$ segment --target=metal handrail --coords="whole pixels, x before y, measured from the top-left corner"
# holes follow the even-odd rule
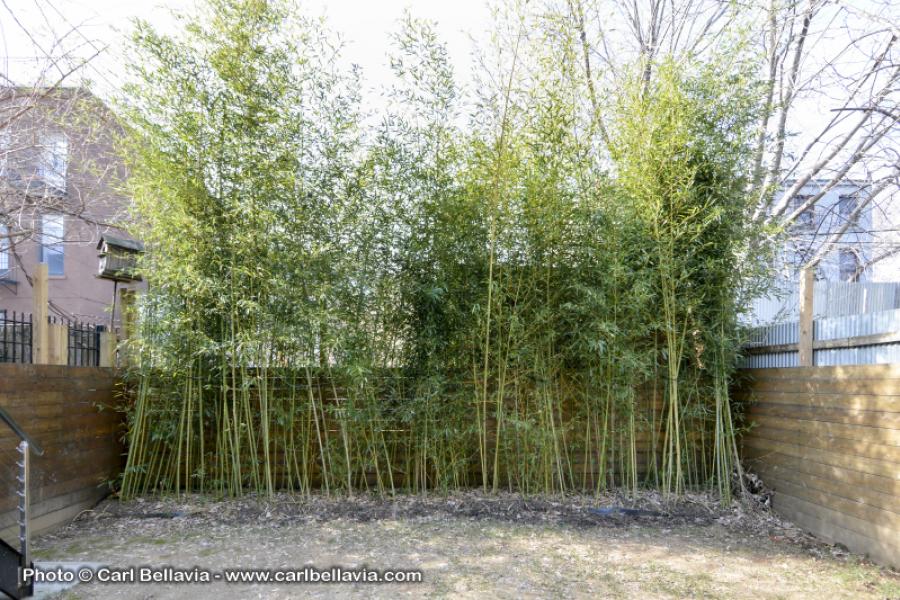
[[[21,454],[21,462],[16,463],[19,468],[19,473],[16,479],[19,488],[16,493],[17,499],[20,550],[18,560],[19,568],[18,582],[15,597],[22,598],[33,595],[33,580],[23,580],[23,569],[32,566],[30,554],[30,493],[29,489],[30,455],[32,451],[39,456],[44,454],[43,448],[32,439],[18,424],[4,408],[0,407],[0,418],[19,438],[18,450]],[[10,592],[4,587],[4,591]]]
[[[31,450],[38,456],[42,456],[44,452],[43,448],[37,443],[26,433],[20,427],[4,408],[0,407],[0,419],[7,424],[14,433],[18,436],[21,441],[27,442]]]
[[[20,560],[20,567],[25,568],[31,567],[30,550],[30,498],[29,483],[30,461],[30,443],[26,440],[22,440],[18,446],[22,457],[22,462],[17,464],[21,470],[17,479],[20,488],[17,492],[18,500],[19,522]],[[23,584],[28,590],[27,595],[32,595],[33,588],[31,582],[20,580],[20,590]]]

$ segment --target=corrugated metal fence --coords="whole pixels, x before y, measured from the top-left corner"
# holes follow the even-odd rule
[[[864,314],[900,309],[900,282],[823,282],[816,283],[814,294],[814,318],[825,318]],[[757,298],[753,303],[747,319],[748,324],[756,326],[795,320],[799,319],[799,292],[797,282],[778,284],[783,293]]]
[[[900,309],[817,319],[814,322],[814,337],[813,364],[817,366],[862,365],[900,363]],[[799,321],[793,321],[755,328],[745,349],[747,353],[743,366],[749,368],[797,367],[798,361]]]

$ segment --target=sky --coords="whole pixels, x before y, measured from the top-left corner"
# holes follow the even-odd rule
[[[30,82],[35,71],[35,55],[45,52],[57,55],[61,50],[51,48],[52,41],[64,36],[64,45],[80,56],[89,56],[102,47],[103,52],[91,61],[84,74],[91,81],[94,91],[104,98],[115,91],[123,81],[122,41],[130,30],[132,18],[144,18],[162,32],[173,32],[178,27],[171,11],[192,11],[195,0],[0,0],[0,72],[10,74],[19,82]],[[397,31],[404,10],[409,9],[413,16],[434,21],[439,38],[445,42],[459,83],[466,85],[471,81],[473,40],[484,40],[493,26],[488,0],[304,0],[301,4],[309,15],[324,15],[331,29],[340,35],[345,44],[343,60],[360,66],[363,79],[364,97],[376,111],[381,100],[377,92],[392,80],[387,57],[390,48],[390,33]],[[830,109],[836,101],[826,93],[813,100],[804,100],[804,106],[792,112],[792,130],[799,134],[788,143],[801,149],[805,137],[818,131],[824,119],[830,118]],[[838,28],[831,30],[822,48],[844,43],[847,33]],[[853,0],[852,5],[861,9],[878,0]],[[900,220],[900,214],[882,217],[892,224]],[[33,33],[33,40],[24,33],[23,27]],[[893,211],[899,213],[900,206],[892,205]],[[900,256],[896,269],[900,274]]]
[[[63,45],[81,57],[93,54],[97,48],[105,48],[83,72],[99,95],[106,97],[122,83],[123,61],[121,51],[133,18],[143,18],[165,33],[175,31],[177,27],[172,11],[193,11],[195,0],[0,0],[0,73],[9,73],[19,82],[33,81],[37,64],[46,65],[46,60],[36,61],[34,57],[43,52],[58,54],[61,50],[49,48],[54,40],[64,36]],[[400,19],[405,9],[409,9],[414,16],[434,21],[439,38],[446,43],[459,84],[466,86],[471,80],[473,39],[484,40],[492,26],[488,0],[296,0],[310,15],[325,15],[332,30],[340,34],[345,44],[343,60],[360,66],[366,91],[381,88],[391,80],[387,57],[390,46],[390,34],[398,29]],[[828,116],[829,106],[812,103],[808,107],[793,114],[795,128],[800,131],[814,130],[824,116]],[[880,0],[853,0],[858,7]],[[365,94],[366,98],[375,103],[379,102],[377,94]],[[836,30],[834,44],[840,44],[841,30]],[[34,34],[33,41],[23,30],[23,26]]]
[[[27,80],[35,70],[34,56],[40,52],[13,19],[12,14],[31,31],[37,33],[36,40],[44,49],[75,26],[79,31],[69,35],[65,42],[70,48],[79,43],[79,55],[91,55],[94,45],[108,48],[93,61],[86,73],[102,96],[121,81],[122,62],[119,50],[133,18],[146,19],[161,31],[173,31],[176,25],[171,11],[191,11],[195,0],[150,0],[145,2],[130,0],[0,0],[0,54],[1,68],[20,80]],[[472,36],[482,38],[491,25],[490,13],[485,0],[307,0],[301,4],[311,15],[325,15],[331,28],[340,34],[345,44],[344,59],[360,66],[366,85],[373,87],[390,79],[387,57],[390,33],[396,30],[404,10],[409,9],[414,16],[435,21],[438,33],[447,46],[455,70],[465,82],[471,63]]]

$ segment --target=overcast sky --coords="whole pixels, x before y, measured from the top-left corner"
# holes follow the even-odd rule
[[[171,11],[192,10],[195,0],[150,0],[145,2],[130,0],[0,0],[0,58],[0,68],[21,82],[33,77],[35,56],[41,53],[13,19],[12,13],[32,33],[43,49],[76,25],[80,33],[70,34],[64,43],[70,48],[80,43],[79,55],[88,55],[93,52],[86,41],[107,46],[108,50],[93,61],[87,74],[102,94],[120,81],[117,76],[121,69],[120,49],[122,38],[130,30],[130,20],[136,17],[148,20],[159,29],[165,31],[174,29]],[[490,25],[490,14],[485,0],[308,0],[302,3],[310,14],[326,16],[332,29],[341,35],[346,45],[345,60],[360,65],[367,85],[374,86],[390,79],[386,56],[389,49],[389,34],[396,30],[404,9],[409,8],[414,16],[436,21],[438,34],[447,44],[455,69],[462,80],[466,80],[470,65],[471,36],[481,37]]]
[[[0,72],[10,73],[18,83],[31,83],[37,65],[47,65],[46,58],[34,59],[47,52],[59,55],[60,49],[50,49],[54,41],[63,36],[63,47],[81,57],[92,55],[97,45],[106,49],[91,62],[84,75],[92,80],[95,91],[104,96],[121,84],[123,38],[131,29],[131,20],[136,17],[148,20],[160,31],[173,31],[176,26],[171,11],[192,11],[195,0],[0,0]],[[484,39],[492,24],[487,0],[297,0],[310,15],[325,15],[332,30],[340,35],[345,44],[344,61],[360,65],[367,88],[379,87],[391,80],[386,56],[390,46],[389,35],[396,31],[404,9],[408,8],[414,16],[431,20],[437,24],[437,33],[447,45],[459,84],[467,84],[472,67],[472,38]],[[793,115],[801,131],[815,126],[821,115],[828,112],[834,101],[823,97],[827,106],[812,103],[808,108]],[[819,45],[823,48],[842,43],[843,32],[837,28],[832,34],[835,38]],[[861,6],[872,0],[853,0]],[[22,29],[26,29],[35,37],[31,40]]]
[[[131,18],[146,19],[162,32],[173,31],[177,27],[171,11],[192,11],[195,0],[0,0],[0,73],[9,73],[17,83],[32,83],[36,71],[35,64],[46,65],[46,53],[57,55],[68,49],[83,58],[103,49],[84,72],[96,92],[106,97],[123,82],[122,41],[131,29]],[[472,68],[472,38],[482,41],[493,26],[487,0],[304,0],[301,4],[310,15],[325,15],[331,29],[340,35],[345,44],[343,60],[360,66],[366,91],[381,89],[392,80],[387,59],[391,33],[397,31],[403,11],[408,8],[414,16],[434,21],[440,39],[446,42],[459,84],[468,84]],[[813,99],[802,99],[803,106],[792,112],[791,130],[799,135],[789,140],[789,146],[802,147],[807,137],[814,135],[838,101],[828,91],[830,86],[824,80],[818,90],[824,93]],[[828,27],[816,47],[827,53],[845,45],[849,34],[840,27]],[[844,4],[864,13],[884,0],[853,0]],[[375,94],[366,94],[369,107],[377,110],[380,99]],[[900,215],[876,215],[893,225]],[[854,68],[854,56],[846,55],[843,67]],[[51,44],[62,36],[64,49],[53,48]],[[70,86],[79,82],[75,77],[66,81]],[[900,206],[893,205],[893,211],[900,211]],[[812,33],[814,40],[822,31]]]

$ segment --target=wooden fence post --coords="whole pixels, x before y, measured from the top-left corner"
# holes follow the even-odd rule
[[[115,354],[117,341],[115,332],[111,331],[104,331],[100,333],[100,344],[99,367],[116,367]]]
[[[49,364],[49,337],[48,308],[49,295],[48,288],[48,265],[44,263],[38,263],[34,273],[33,286],[32,355],[34,364]]]
[[[120,315],[122,331],[122,337],[127,340],[133,339],[135,332],[135,291],[127,289],[120,289]]]
[[[800,303],[799,320],[798,361],[798,366],[803,367],[813,366],[814,306],[814,269],[809,266],[801,270],[799,296]]]
[[[136,291],[127,289],[120,289],[120,307],[121,329],[122,339],[126,344],[120,349],[119,358],[119,366],[126,366],[131,364],[130,349],[129,343],[133,341],[136,335]]]
[[[67,323],[53,323],[48,325],[48,364],[59,365],[68,365],[68,351],[69,331]]]

